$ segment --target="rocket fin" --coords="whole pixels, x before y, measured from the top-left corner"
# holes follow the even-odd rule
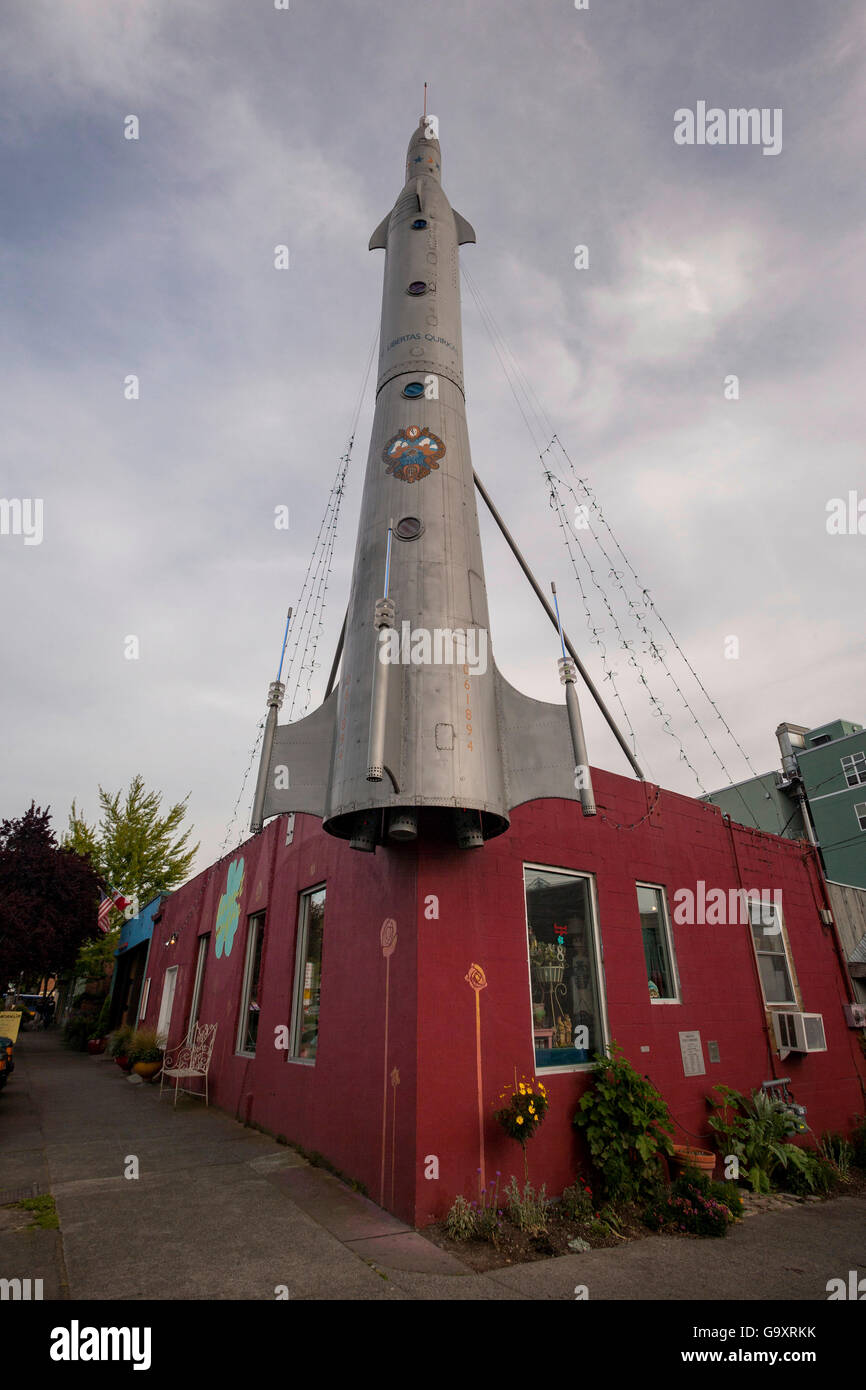
[[[477,240],[475,231],[471,224],[459,214],[456,210],[452,210],[454,217],[457,234],[458,245],[469,243],[476,243]]]
[[[285,812],[302,812],[324,817],[333,751],[338,691],[334,690],[317,710],[299,721],[276,727],[264,800],[263,819]]]
[[[501,740],[508,810],[535,799],[555,797],[579,802],[580,795],[574,784],[574,757],[566,706],[534,700],[520,692],[505,679],[494,665]]]
[[[381,249],[386,249],[387,245],[387,236],[391,215],[390,211],[372,234],[368,246],[368,250]]]

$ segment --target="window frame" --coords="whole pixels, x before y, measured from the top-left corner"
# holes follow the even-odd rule
[[[263,936],[265,921],[265,910],[248,915],[245,954],[245,960],[236,1036],[235,1055],[249,1059],[256,1058],[256,1050],[250,1051],[244,1047],[248,1023],[253,969],[257,947],[261,938],[262,950],[259,960],[259,972],[261,976],[263,961]]]
[[[666,886],[642,880],[635,880],[635,895],[638,908],[638,920],[641,926],[641,943],[646,974],[646,958],[642,927],[640,920],[640,905],[638,889],[645,888],[656,892],[661,897],[664,934],[675,995],[656,998],[650,997],[651,1005],[679,1005],[683,1004],[681,984],[674,945],[672,926]]]
[[[849,788],[866,785],[866,752],[859,750],[854,753],[840,756],[840,761],[843,775]],[[846,767],[846,763],[850,764],[850,767]],[[855,780],[851,780],[852,775]]]
[[[533,1075],[546,1076],[555,1074],[591,1071],[595,1064],[591,1061],[539,1067],[535,1060],[534,1020],[532,1008],[532,975],[529,948],[529,932],[530,928],[526,888],[526,869],[559,874],[587,881],[589,885],[589,900],[592,917],[593,958],[595,963],[598,992],[599,1022],[602,1041],[601,1051],[605,1051],[610,1045],[610,1034],[607,1009],[603,951],[602,946],[596,877],[594,873],[535,861],[521,861],[521,887],[524,911],[529,1037],[533,1071]]]
[[[855,816],[858,822],[860,832],[866,831],[866,802],[862,802],[853,804]]]
[[[286,1058],[287,1063],[315,1067],[317,1057],[300,1057],[298,1053],[303,1012],[303,994],[307,951],[309,940],[310,904],[314,895],[320,892],[325,893],[325,904],[327,904],[327,889],[326,880],[298,892],[297,932],[289,1041]],[[323,934],[320,985],[323,976],[324,954],[324,938]],[[316,1051],[318,1055],[319,1034],[317,1030]]]
[[[798,984],[783,914],[779,906],[771,900],[762,899],[760,903],[748,898],[749,928],[749,935],[757,965],[757,971],[764,1005],[767,1010],[779,1009],[801,1011]],[[760,956],[764,955],[777,957],[781,954],[784,960],[792,996],[788,1001],[768,1001],[760,966]],[[760,951],[756,945],[751,915],[752,909],[762,908],[766,906],[771,907],[777,916],[780,928],[778,936],[782,951]]]
[[[198,1022],[205,975],[207,957],[211,942],[211,932],[200,934],[198,938],[198,951],[196,961],[190,1005],[188,1031],[190,1035]]]

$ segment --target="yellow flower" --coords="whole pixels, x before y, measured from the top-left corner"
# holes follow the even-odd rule
[[[519,1093],[521,1094],[525,1094],[526,1092],[525,1087],[522,1082],[519,1085]]]
[[[521,1116],[517,1116],[516,1118],[516,1122],[519,1126],[520,1125],[524,1123],[523,1117]]]
[[[536,1114],[535,1110],[534,1105],[530,1104],[529,1109],[529,1113],[532,1114]]]
[[[528,1090],[528,1094],[532,1095],[533,1093],[533,1089],[530,1085],[527,1089]]]

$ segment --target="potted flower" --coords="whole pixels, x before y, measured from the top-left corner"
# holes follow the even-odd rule
[[[134,1072],[146,1080],[150,1080],[162,1068],[163,1050],[159,1043],[157,1032],[151,1028],[140,1028],[134,1032],[129,1044],[128,1055]]]
[[[127,1071],[131,1070],[131,1065],[128,1054],[129,1044],[134,1030],[128,1025],[123,1025],[109,1036],[107,1051],[121,1069]]]
[[[533,974],[539,983],[560,983],[563,978],[565,963],[565,947],[556,944],[540,942],[533,938],[530,944],[530,958]]]

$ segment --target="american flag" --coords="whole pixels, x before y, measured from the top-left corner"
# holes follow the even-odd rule
[[[114,896],[108,895],[103,895],[98,911],[97,924],[100,931],[107,933],[109,926],[109,915],[112,909],[123,910],[128,904],[128,900],[121,895]]]

